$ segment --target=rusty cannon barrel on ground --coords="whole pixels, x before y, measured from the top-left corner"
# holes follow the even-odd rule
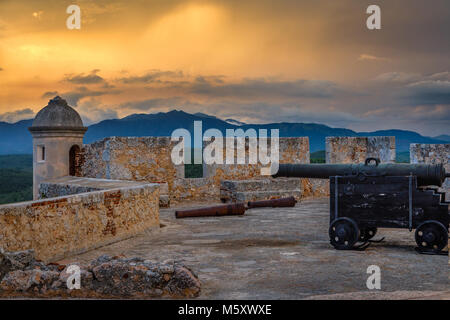
[[[442,164],[396,164],[388,163],[380,164],[380,160],[376,158],[367,158],[364,164],[279,164],[279,168],[277,173],[272,177],[298,177],[305,178],[328,179],[332,176],[363,176],[370,177],[393,176],[413,176],[417,177],[417,186],[428,186],[430,185],[441,186],[446,178],[450,177],[450,173],[446,173]],[[373,162],[376,164],[371,164]]]
[[[236,203],[238,204],[233,204],[216,206],[201,208],[182,210],[175,211],[175,217],[177,218],[200,217],[217,216],[240,215],[244,215],[246,209],[244,203]]]
[[[274,199],[268,200],[254,201],[250,201],[246,204],[249,209],[253,208],[274,207],[294,207],[297,201],[294,197],[287,197],[285,198]]]

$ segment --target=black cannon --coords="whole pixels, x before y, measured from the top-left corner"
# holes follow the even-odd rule
[[[450,174],[446,173],[442,164],[380,164],[380,160],[376,158],[367,158],[364,164],[280,164],[278,172],[273,177],[292,177],[330,179],[330,225],[329,232],[331,245],[340,250],[360,248],[365,249],[376,233],[378,228],[407,228],[411,231],[415,229],[415,239],[418,246],[417,250],[422,253],[441,254],[448,243],[448,230],[450,217],[449,210],[449,202],[445,197],[445,192],[439,192],[438,188]],[[356,246],[356,242],[362,242],[361,246]]]

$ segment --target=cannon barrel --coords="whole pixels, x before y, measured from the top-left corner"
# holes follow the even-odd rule
[[[368,158],[364,164],[279,164],[278,172],[272,177],[295,177],[308,178],[327,179],[332,176],[355,176],[359,175],[366,176],[407,176],[412,175],[417,177],[417,182],[418,186],[423,186],[432,185],[441,186],[446,178],[450,177],[450,173],[446,173],[442,164],[395,164],[391,163],[379,164],[379,159],[372,158]],[[376,164],[370,164],[371,160],[376,160]]]
[[[246,204],[249,209],[253,208],[274,207],[294,207],[297,202],[297,200],[292,196],[290,197],[282,198],[266,200],[254,201],[250,201]]]
[[[216,216],[239,215],[243,215],[246,210],[244,203],[237,203],[233,204],[217,206],[201,208],[194,209],[180,210],[175,211],[175,217],[178,218],[199,217]]]

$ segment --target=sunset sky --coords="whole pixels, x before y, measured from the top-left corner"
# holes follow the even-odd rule
[[[33,117],[54,95],[61,95],[81,114],[86,124],[136,113],[152,113],[176,109],[188,112],[202,112],[220,117],[255,123],[276,122],[313,122],[362,131],[385,129],[408,129],[432,136],[450,133],[450,0],[399,0],[395,1],[335,0],[225,0],[221,1],[135,0],[0,0],[0,121],[12,122]],[[366,25],[366,9],[371,3],[381,6],[382,30],[367,30]],[[72,3],[81,7],[81,30],[66,29],[67,8]]]

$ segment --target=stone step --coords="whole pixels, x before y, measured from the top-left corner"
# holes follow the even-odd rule
[[[272,199],[283,198],[292,196],[299,200],[300,200],[302,193],[300,189],[295,189],[291,190],[285,190],[263,191],[256,191],[236,192],[223,197],[221,194],[221,199],[223,203],[236,202],[243,202],[263,200],[268,200]]]
[[[170,200],[169,195],[160,195],[159,200],[159,207],[166,208],[170,207]]]
[[[227,180],[221,181],[221,190],[229,192],[236,192],[259,191],[287,190],[293,190],[301,188],[301,180],[298,178],[282,178],[272,179],[268,178],[266,179],[240,180]]]
[[[167,195],[169,192],[168,187],[168,183],[166,182],[158,182],[160,187],[160,194]]]

